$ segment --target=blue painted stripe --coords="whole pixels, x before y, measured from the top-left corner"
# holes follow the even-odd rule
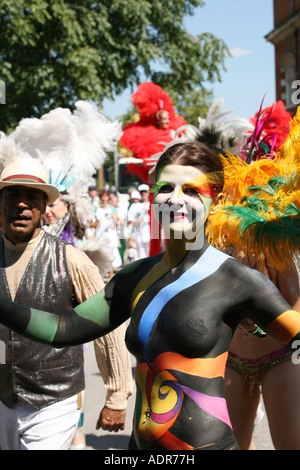
[[[180,276],[177,280],[161,289],[158,293],[152,300],[145,310],[140,321],[138,331],[138,335],[143,345],[145,358],[148,364],[147,355],[147,345],[151,331],[156,320],[161,311],[167,303],[170,300],[183,290],[201,281],[214,273],[229,256],[223,253],[211,246],[209,246],[202,256],[198,260],[198,261]]]

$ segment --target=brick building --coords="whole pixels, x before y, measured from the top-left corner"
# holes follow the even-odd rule
[[[276,98],[283,101],[287,110],[294,113],[300,103],[300,8],[300,0],[273,0],[274,20],[274,29],[265,36],[266,40],[272,43],[275,47]]]

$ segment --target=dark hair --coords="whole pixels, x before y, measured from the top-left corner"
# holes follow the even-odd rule
[[[107,190],[103,189],[99,191],[99,194],[100,200],[103,195],[109,196],[109,192]]]
[[[171,146],[165,151],[162,154],[159,159],[155,169],[156,180],[157,180],[162,169],[166,166],[172,164],[176,164],[186,166],[192,166],[197,168],[204,173],[209,173],[218,172],[220,184],[223,185],[224,181],[222,161],[217,153],[205,144],[200,142],[193,142],[189,143],[178,143]]]

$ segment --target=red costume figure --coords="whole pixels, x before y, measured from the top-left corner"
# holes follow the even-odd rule
[[[139,113],[139,121],[126,124],[120,141],[121,145],[133,152],[133,156],[144,161],[143,165],[128,164],[128,171],[139,175],[143,181],[151,186],[151,182],[148,176],[149,171],[156,161],[150,160],[152,156],[162,152],[165,146],[164,144],[171,142],[174,138],[175,132],[179,127],[186,124],[186,120],[181,116],[176,115],[171,98],[161,87],[151,82],[146,82],[139,85],[138,90],[131,96],[131,101]],[[151,236],[150,247],[150,256],[160,253],[161,241],[159,235],[159,230],[151,225],[157,221],[150,215],[150,224],[156,237]],[[150,198],[150,206],[152,202],[152,192]]]

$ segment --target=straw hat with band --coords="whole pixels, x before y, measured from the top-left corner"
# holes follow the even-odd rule
[[[40,162],[36,159],[32,158],[11,158],[6,165],[1,174],[0,179],[0,192],[4,187],[23,186],[43,191],[47,196],[47,203],[52,204],[60,196],[60,192],[55,186],[48,183],[48,177]]]

